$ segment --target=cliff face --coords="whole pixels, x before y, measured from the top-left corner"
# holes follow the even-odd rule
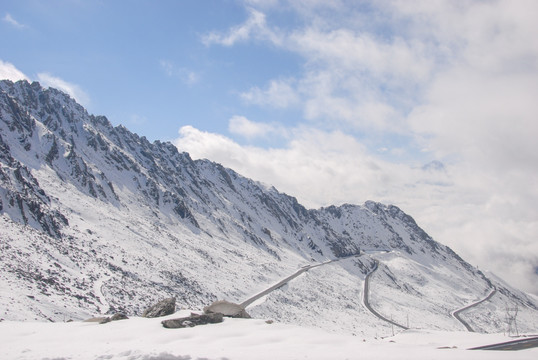
[[[432,277],[443,283],[439,288],[446,299],[428,300],[435,304],[428,311],[432,313],[443,307],[455,306],[488,291],[492,284],[482,273],[468,264],[447,247],[436,242],[419,227],[411,217],[395,206],[369,202],[362,205],[332,206],[316,210],[305,209],[295,198],[251,180],[208,160],[193,160],[170,143],[150,142],[120,126],[114,128],[105,117],[92,115],[65,94],[53,89],[44,89],[37,83],[1,81],[0,86],[0,212],[2,242],[0,282],[9,290],[0,299],[6,310],[0,316],[6,319],[49,319],[57,321],[67,317],[82,318],[93,313],[121,310],[131,314],[140,312],[148,303],[162,297],[176,296],[181,306],[199,308],[217,298],[240,300],[307,263],[351,255],[363,250],[385,250],[392,254],[380,272],[380,283],[416,298],[427,297]],[[365,257],[346,268],[349,276],[361,283],[373,262]],[[530,307],[535,306],[527,297],[505,287],[506,297]],[[355,316],[364,316],[357,307]],[[413,311],[421,311],[417,301]]]

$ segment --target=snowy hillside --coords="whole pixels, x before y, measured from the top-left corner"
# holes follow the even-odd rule
[[[436,242],[399,208],[369,201],[362,205],[333,206],[316,210],[306,209],[294,198],[251,180],[208,160],[193,160],[169,143],[150,142],[120,126],[114,128],[105,117],[92,115],[65,94],[53,89],[44,89],[37,83],[1,81],[0,86],[0,260],[0,318],[7,320],[80,320],[96,314],[122,311],[132,316],[160,298],[174,296],[182,308],[199,309],[217,298],[240,302],[308,264],[339,258],[346,259],[312,269],[251,305],[247,310],[255,317],[323,328],[335,332],[369,336],[386,335],[394,326],[376,316],[363,304],[365,276],[380,262],[370,277],[370,305],[383,315],[406,327],[439,330],[466,330],[450,313],[485,296],[494,289],[498,289],[491,300],[462,315],[476,331],[493,332],[503,331],[506,305],[519,306],[518,325],[521,331],[538,331],[537,301],[493,277],[488,277],[462,259],[449,248]]]

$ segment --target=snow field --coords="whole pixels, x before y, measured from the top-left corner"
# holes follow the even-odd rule
[[[501,334],[474,334],[462,332],[406,331],[393,337],[373,339],[364,339],[359,336],[336,334],[321,330],[277,323],[269,324],[263,320],[225,319],[224,323],[183,329],[164,329],[160,323],[163,319],[188,316],[189,311],[182,311],[173,315],[157,319],[134,318],[104,324],[77,322],[66,323],[0,322],[0,335],[3,345],[0,349],[0,358],[8,360],[59,359],[77,359],[81,360],[108,359],[140,360],[159,359],[167,360],[208,359],[248,360],[255,359],[309,359],[314,360],[337,359],[471,359],[476,360],[517,359],[535,359],[538,354],[538,348],[514,352],[494,351],[470,351],[466,348],[509,340]]]

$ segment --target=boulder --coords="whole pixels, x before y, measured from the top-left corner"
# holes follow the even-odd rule
[[[219,313],[226,317],[239,318],[251,318],[249,314],[246,311],[244,307],[238,304],[232,303],[225,300],[221,300],[215,302],[208,306],[204,308],[204,313],[208,314],[215,313]]]
[[[116,313],[110,317],[110,320],[113,321],[124,320],[129,318],[125,315],[126,314],[121,313]]]
[[[169,315],[175,313],[176,302],[176,298],[168,298],[162,300],[148,308],[143,312],[142,317],[151,318],[159,317]]]
[[[192,327],[200,325],[219,323],[223,321],[223,315],[219,313],[205,314],[198,314],[190,313],[192,314],[188,317],[174,319],[164,320],[161,322],[164,328],[181,328]]]

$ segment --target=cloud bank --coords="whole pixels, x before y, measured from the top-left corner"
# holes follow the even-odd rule
[[[260,42],[292,53],[301,57],[303,71],[295,77],[279,77],[242,92],[239,96],[250,105],[278,109],[299,108],[304,120],[291,128],[283,124],[264,124],[237,116],[230,123],[230,136],[202,132],[190,126],[181,128],[176,144],[194,157],[212,159],[255,179],[272,184],[312,207],[348,202],[361,203],[368,199],[394,203],[410,213],[436,239],[452,247],[470,262],[495,272],[517,286],[538,294],[538,207],[538,153],[536,143],[538,124],[538,32],[533,15],[538,12],[538,3],[531,1],[452,2],[448,1],[322,2],[268,1],[245,1],[249,13],[246,21],[226,31],[209,33],[204,39],[207,46],[232,46],[238,43]],[[237,143],[231,136],[256,137],[278,127],[285,146],[270,149]],[[278,22],[284,12],[298,19],[293,27],[287,28]]]

